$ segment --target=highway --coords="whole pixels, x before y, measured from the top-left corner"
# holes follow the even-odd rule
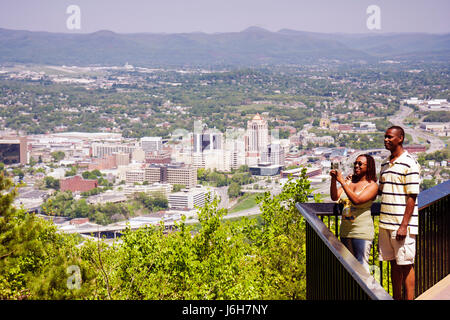
[[[439,150],[443,150],[445,147],[445,143],[439,138],[431,134],[427,133],[423,130],[417,127],[413,128],[408,127],[404,123],[404,119],[408,117],[413,111],[413,109],[402,105],[399,112],[396,113],[389,121],[395,125],[401,126],[405,131],[406,133],[410,134],[413,140],[413,141],[409,143],[415,144],[419,144],[419,137],[425,140],[429,140],[429,148],[425,153],[432,153]]]

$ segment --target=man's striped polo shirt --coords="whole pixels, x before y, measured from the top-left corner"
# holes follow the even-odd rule
[[[416,160],[405,150],[392,164],[389,157],[382,162],[380,174],[380,190],[382,190],[381,200],[380,219],[379,227],[386,229],[397,230],[402,221],[406,206],[407,195],[412,194],[419,194],[420,178],[420,167]],[[408,226],[410,234],[418,234],[418,206],[416,197],[416,204]]]

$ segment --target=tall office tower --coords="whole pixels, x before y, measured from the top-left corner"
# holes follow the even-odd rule
[[[222,138],[223,134],[220,132],[208,130],[200,133],[193,133],[193,152],[196,153],[204,152],[205,151],[218,150],[222,149]]]
[[[254,165],[261,161],[261,155],[263,152],[267,152],[267,149],[270,142],[269,136],[268,125],[267,121],[262,118],[259,114],[258,114],[253,117],[253,119],[247,122],[247,140],[248,138],[247,146],[247,150],[246,161],[248,165]]]
[[[226,171],[223,148],[223,135],[224,134],[214,129],[208,130],[201,129],[203,130],[195,130],[192,134],[192,152],[191,156],[192,160],[191,162],[195,168],[216,169],[220,171]]]
[[[225,161],[229,162],[229,165],[225,164],[231,169],[237,169],[241,166],[246,164],[245,160],[246,156],[245,131],[245,129],[241,128],[238,129],[234,128],[228,128],[225,136],[224,151]]]
[[[284,148],[278,143],[273,143],[268,146],[267,150],[262,152],[261,155],[261,163],[270,163],[271,165],[275,165],[284,166],[285,164],[285,155]]]
[[[141,138],[141,145],[142,149],[146,152],[160,151],[162,148],[162,137],[145,137]]]

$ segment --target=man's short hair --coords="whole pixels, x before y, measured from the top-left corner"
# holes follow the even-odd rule
[[[393,126],[389,127],[386,131],[391,129],[395,129],[399,131],[400,131],[400,136],[404,138],[403,139],[402,143],[404,142],[405,134],[404,129],[402,127],[398,126]]]

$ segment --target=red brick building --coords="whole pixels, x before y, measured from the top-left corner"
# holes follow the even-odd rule
[[[415,144],[417,145],[407,145],[402,147],[410,153],[426,152],[426,146],[424,145],[419,145]]]
[[[92,180],[84,179],[80,176],[74,176],[74,177],[63,179],[60,180],[60,187],[61,191],[67,191],[69,190],[73,192],[79,191],[80,192],[85,192],[95,188],[99,186],[97,180]]]

